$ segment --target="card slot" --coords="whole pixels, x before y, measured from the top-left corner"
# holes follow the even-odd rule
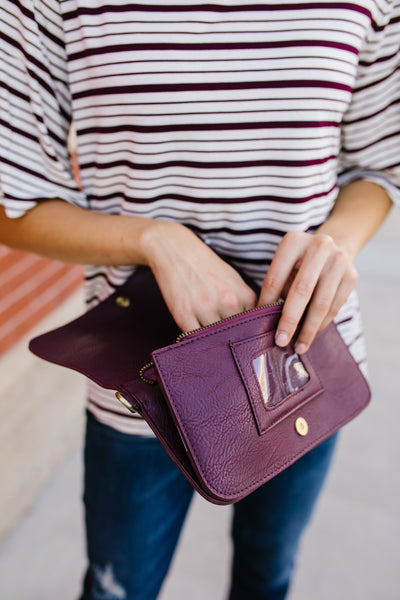
[[[252,410],[259,434],[263,434],[291,413],[323,392],[323,387],[307,355],[299,356],[294,352],[293,345],[282,349],[274,344],[274,332],[270,331],[244,340],[234,342],[230,344],[232,353],[242,380],[247,392]]]

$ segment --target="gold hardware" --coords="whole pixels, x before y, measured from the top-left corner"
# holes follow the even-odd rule
[[[260,306],[237,313],[233,315],[214,322],[208,325],[182,333],[177,337],[176,342],[180,342],[180,341],[188,336],[199,332],[204,331],[218,324],[228,322],[233,319],[239,316],[243,316],[247,314],[254,313],[263,309],[276,306],[280,306],[285,302],[281,299],[276,302]]]
[[[118,400],[131,412],[133,413],[137,413],[138,412],[136,408],[119,392],[116,392],[115,395]]]
[[[127,308],[130,306],[130,302],[131,303],[129,298],[125,296],[117,296],[115,300],[116,305],[119,307],[123,308]]]
[[[304,418],[300,417],[296,419],[295,424],[295,428],[297,433],[301,436],[306,436],[308,433],[309,429],[307,421]]]
[[[140,368],[139,375],[141,379],[141,380],[150,385],[155,385],[156,381],[147,377],[146,378],[145,371],[154,366],[154,362],[150,362]]]
[[[277,300],[279,301],[273,303],[267,304],[235,314],[231,316],[212,323],[206,326],[200,327],[191,331],[183,332],[176,338],[175,342],[178,343],[185,338],[190,335],[196,333],[207,330],[217,324],[222,323],[228,322],[236,317],[256,312],[265,308],[270,307],[276,307],[280,306],[285,302],[281,299]],[[149,362],[140,369],[139,375],[142,380],[146,383],[150,385],[155,385],[156,381],[149,378],[145,376],[145,371],[154,366],[154,362]]]

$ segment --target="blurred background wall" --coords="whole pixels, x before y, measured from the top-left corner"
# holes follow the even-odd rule
[[[79,266],[65,264],[23,252],[11,250],[0,244],[0,480],[1,484],[0,503],[0,539],[10,529],[33,500],[74,444],[81,430],[83,386],[81,379],[72,378],[72,391],[69,374],[58,368],[50,368],[27,351],[28,339],[39,331],[43,331],[67,320],[84,309],[80,290],[83,278],[83,269]],[[68,377],[68,387],[65,383]]]

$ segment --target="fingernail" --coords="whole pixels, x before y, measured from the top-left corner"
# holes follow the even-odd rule
[[[299,354],[305,353],[307,347],[305,343],[300,343],[302,342],[295,344],[295,352]]]
[[[275,339],[275,343],[279,346],[285,346],[287,345],[289,341],[289,337],[287,333],[283,332],[277,332]]]

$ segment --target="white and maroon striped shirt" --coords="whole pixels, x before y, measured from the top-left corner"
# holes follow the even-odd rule
[[[364,177],[385,187],[395,202],[400,201],[400,0],[246,2],[203,3],[179,0],[174,3],[146,0],[138,4],[115,0],[1,0],[1,76],[0,199],[10,217],[17,217],[44,199],[56,197],[103,213],[133,215],[178,221],[189,226],[217,250],[236,259],[237,263],[260,282],[281,238],[289,229],[312,230],[327,218],[341,184]],[[142,424],[128,416],[110,392],[91,387],[89,407],[98,419],[126,432],[143,432]],[[105,297],[131,273],[131,267],[88,267],[86,287],[89,307]],[[354,293],[337,318],[341,333],[361,367],[365,358],[357,300]],[[66,140],[72,118],[77,131],[82,190],[77,189],[71,171]]]

